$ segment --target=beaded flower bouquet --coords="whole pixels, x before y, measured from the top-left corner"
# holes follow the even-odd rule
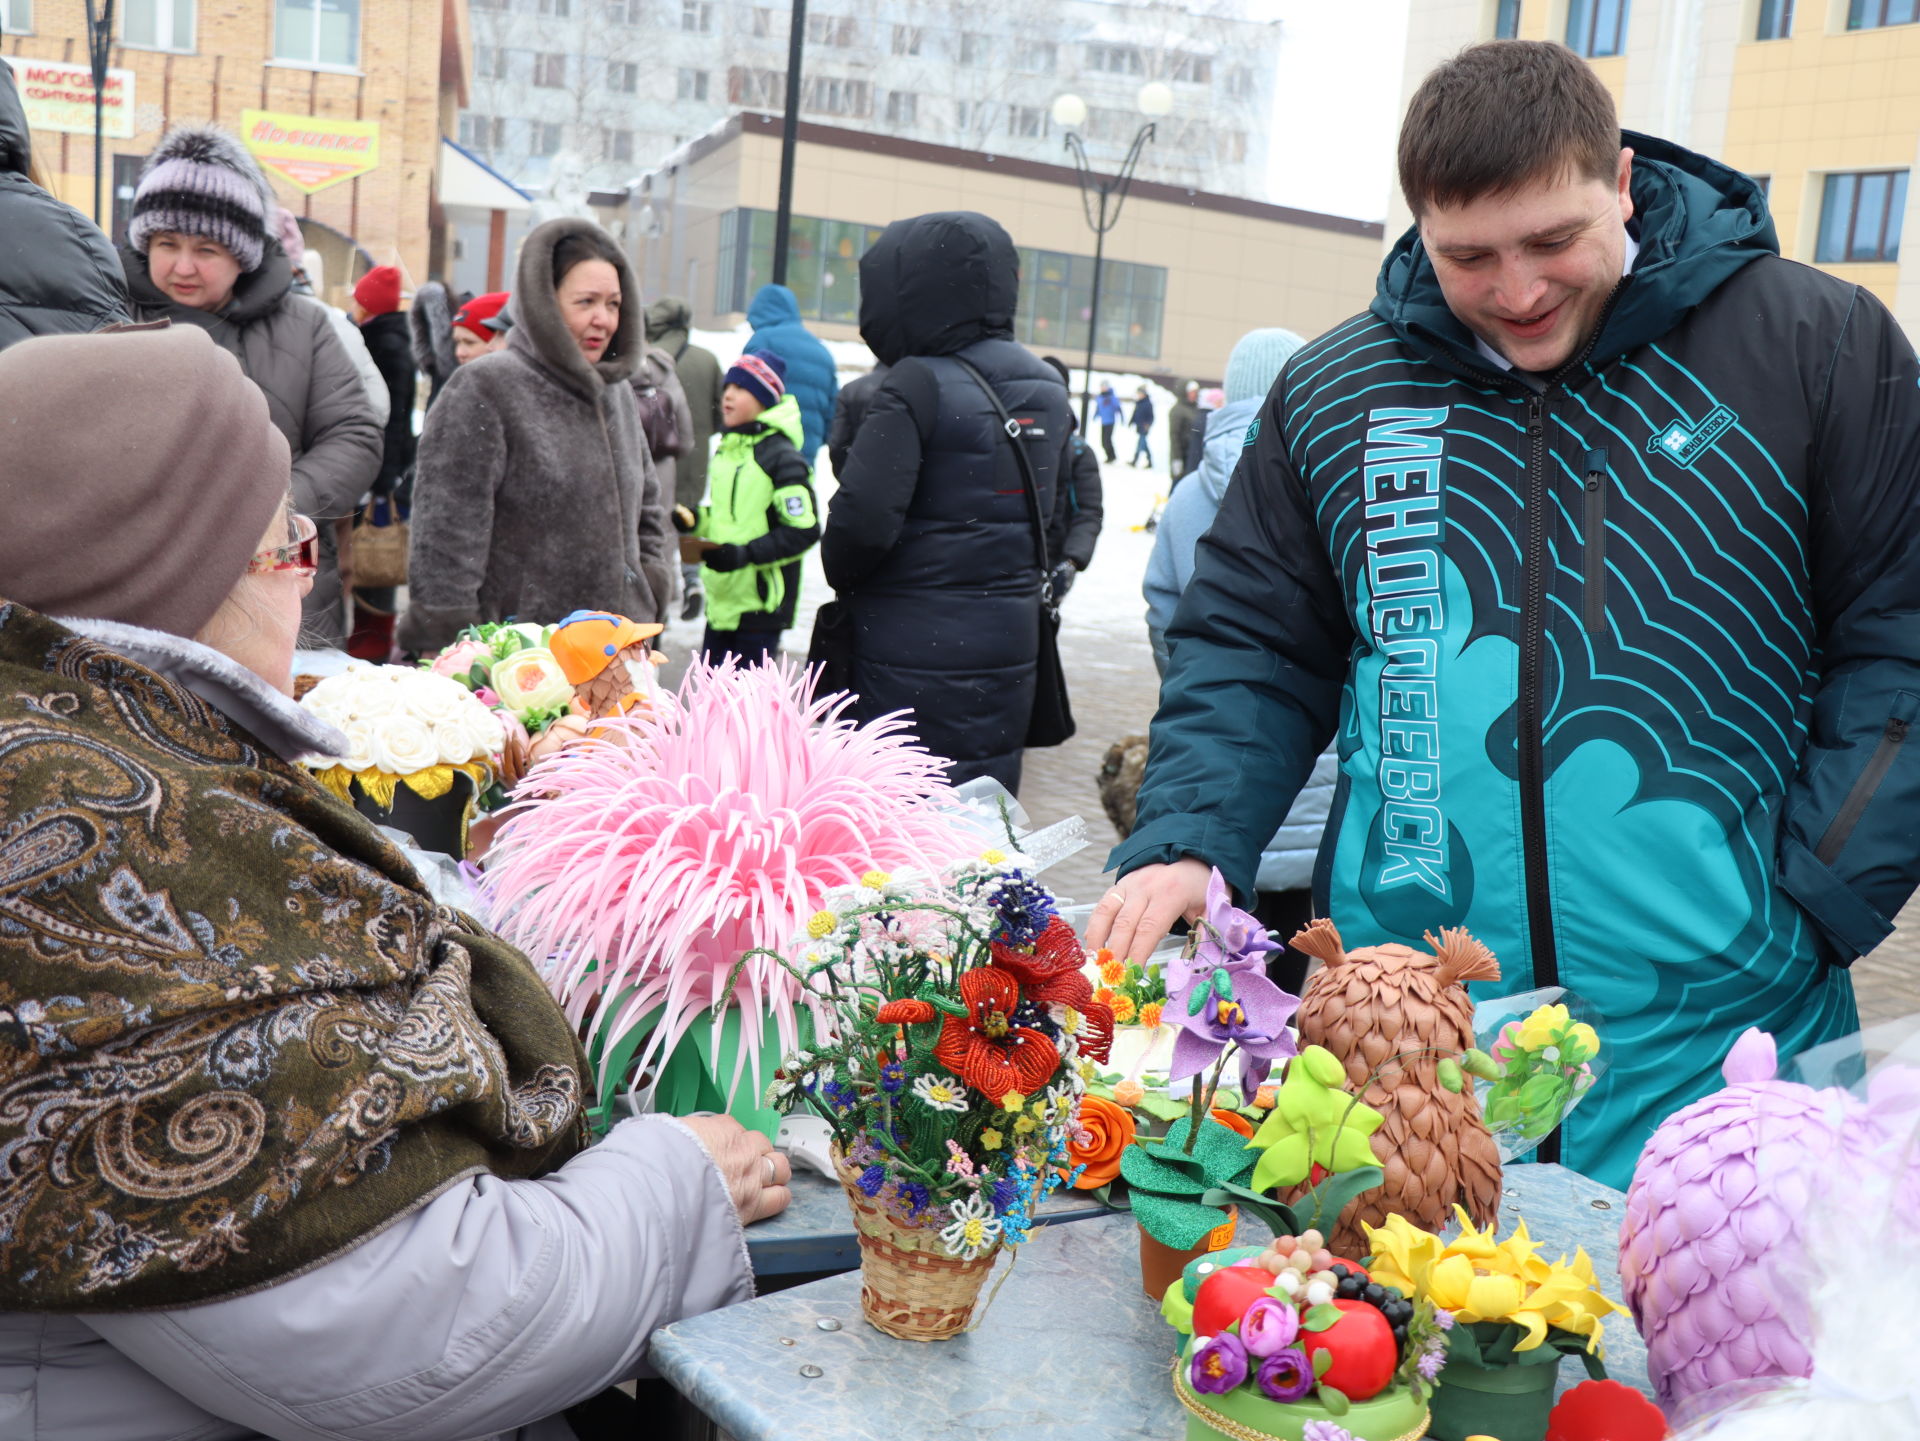
[[[862,1314],[884,1334],[920,1341],[945,1339],[969,1327],[980,1287],[999,1250],[1025,1241],[1042,1198],[1076,1176],[1069,1155],[1088,1069],[1108,1056],[1112,1012],[1094,1001],[1079,941],[1017,857],[990,850],[925,882],[870,872],[860,886],[835,894],[810,922],[796,971],[815,998],[813,1037],[786,1060],[769,1099],[783,1111],[807,1109],[823,1117],[832,1130],[835,1162],[853,1208],[862,1254]]]

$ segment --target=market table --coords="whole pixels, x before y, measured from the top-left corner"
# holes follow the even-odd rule
[[[661,1329],[649,1356],[660,1374],[735,1441],[942,1441],[1016,1434],[1033,1441],[1169,1441],[1184,1434],[1185,1420],[1167,1381],[1175,1337],[1139,1289],[1135,1225],[1126,1215],[1048,1227],[1022,1249],[977,1331],[943,1343],[893,1341],[867,1326],[860,1316],[858,1273],[835,1276]],[[1584,1245],[1605,1284],[1614,1277],[1621,1194],[1556,1165],[1510,1166],[1500,1224],[1503,1234],[1522,1215],[1550,1258]],[[1645,1351],[1628,1320],[1617,1318],[1608,1324],[1610,1375],[1646,1390]],[[1582,1366],[1571,1359],[1562,1362],[1562,1387],[1585,1378]],[[985,1301],[1009,1264],[1003,1260],[981,1294]],[[1264,1228],[1243,1225],[1243,1240],[1263,1240]]]
[[[785,1276],[841,1272],[858,1268],[859,1256],[850,1207],[840,1184],[809,1170],[795,1169],[791,1185],[792,1203],[781,1215],[746,1228],[749,1255],[756,1278],[763,1282]],[[1114,1212],[1088,1196],[1058,1192],[1041,1204],[1040,1217],[1051,1225],[1096,1219]]]

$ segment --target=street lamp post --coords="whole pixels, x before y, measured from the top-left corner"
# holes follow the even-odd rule
[[[797,143],[797,127],[802,87],[803,51],[806,27],[806,0],[792,0],[788,63],[784,101],[781,159],[771,265],[773,284],[786,284],[792,212],[792,196]]]
[[[1117,173],[1110,178],[1097,175],[1077,128],[1086,123],[1088,105],[1077,95],[1063,93],[1052,106],[1052,119],[1066,131],[1065,147],[1073,158],[1081,189],[1085,217],[1096,238],[1093,275],[1088,318],[1088,332],[1079,422],[1082,435],[1087,434],[1091,395],[1091,379],[1096,343],[1104,263],[1104,237],[1116,225],[1146,144],[1156,136],[1155,118],[1169,114],[1173,95],[1168,87],[1155,81],[1142,87],[1137,106],[1148,118],[1137,131]]]
[[[94,197],[93,208],[96,225],[103,229],[108,228],[102,209],[103,191],[104,109],[113,25],[114,0],[86,0],[87,47],[94,89]]]

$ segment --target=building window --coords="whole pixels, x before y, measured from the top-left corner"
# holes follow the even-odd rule
[[[1835,174],[1826,176],[1815,259],[1817,263],[1888,262],[1897,261],[1908,186],[1907,170],[1886,172]]]
[[[300,65],[350,67],[357,65],[360,0],[276,0],[275,59]]]
[[[1244,163],[1247,157],[1247,136],[1244,131],[1234,130],[1220,133],[1216,147],[1220,159],[1224,162],[1234,164]]]
[[[776,70],[735,66],[728,73],[728,103],[750,108],[780,110],[785,107],[786,79],[784,70]]]
[[[1205,85],[1211,84],[1211,58],[1189,52],[1175,52],[1170,56],[1169,77],[1173,81]]]
[[[1850,0],[1847,28],[1851,30],[1889,26],[1920,21],[1920,0]]]
[[[852,48],[857,42],[857,24],[851,17],[812,13],[807,16],[806,36],[808,43],[835,48]]]
[[[1136,77],[1145,75],[1144,56],[1138,46],[1095,43],[1088,45],[1086,63],[1088,69],[1096,72]]]
[[[0,31],[20,33],[30,32],[32,28],[32,0],[0,0]]]
[[[606,61],[605,80],[606,88],[621,93],[632,94],[637,92],[638,66],[633,62]]]
[[[681,29],[686,32],[701,33],[710,33],[712,29],[713,9],[712,0],[682,0],[681,21]]]
[[[1517,38],[1520,18],[1521,0],[1497,0],[1494,22],[1494,39],[1510,39]]]
[[[474,52],[474,75],[476,79],[493,80],[505,80],[508,74],[508,53],[504,49],[490,46],[476,45]]]
[[[683,101],[696,101],[705,102],[708,98],[708,72],[681,67],[677,76],[676,99]]]
[[[962,32],[960,38],[960,62],[964,65],[974,65],[984,63],[990,53],[986,36],[973,32]]]
[[[858,263],[862,255],[882,234],[880,227],[796,215],[792,218],[788,254],[787,284],[793,290],[802,319],[849,322],[859,319]],[[771,278],[773,213],[765,210],[738,209],[721,214],[715,307],[723,313],[745,311],[753,294]]]
[[[1760,41],[1787,38],[1791,35],[1794,7],[1793,0],[1760,0],[1755,38]]]
[[[1770,199],[1770,190],[1771,176],[1766,174],[1755,174],[1747,176],[1758,188],[1764,201]]]
[[[1254,80],[1252,71],[1246,66],[1237,65],[1226,68],[1224,80],[1225,91],[1230,98],[1244,100],[1252,97],[1254,89]]]
[[[1015,321],[1015,338],[1031,346],[1083,352],[1086,348],[1094,266],[1091,258],[1023,248],[1019,251],[1021,283]],[[1159,356],[1166,271],[1159,267],[1106,261],[1102,274],[1098,351],[1153,360]]]
[[[644,0],[607,0],[605,11],[606,19],[611,23],[627,26],[637,26],[644,23]]]
[[[1019,105],[1009,105],[1007,133],[1014,138],[1038,138],[1046,135],[1048,118],[1046,112],[1038,107]]]
[[[550,157],[558,153],[562,146],[563,128],[561,124],[550,122],[533,122],[531,126],[531,149],[534,154],[541,157]]]
[[[871,84],[865,80],[815,75],[807,78],[803,84],[802,108],[813,112],[846,117],[866,117],[872,114]]]
[[[752,33],[755,37],[770,38],[782,33],[776,26],[776,12],[769,7],[755,7],[752,11]]]
[[[633,157],[634,132],[630,129],[618,128],[603,129],[602,142],[603,155],[607,160],[615,162],[630,162]]]
[[[536,0],[536,10],[539,15],[565,19],[571,15],[571,0]]]
[[[499,152],[506,150],[506,121],[502,118],[470,113],[461,116],[459,122],[460,143],[470,149],[485,153]]]
[[[1058,66],[1058,45],[1052,42],[1029,41],[1023,44],[1016,55],[1016,67],[1024,73],[1049,75],[1056,73]]]
[[[190,52],[194,49],[194,0],[127,0],[122,15],[121,43],[141,48]]]
[[[957,129],[964,132],[969,128],[975,118],[976,106],[973,102],[958,99],[955,103],[955,124]]]
[[[1629,9],[1629,0],[1570,0],[1565,43],[1578,54],[1592,59],[1623,54]]]
[[[567,82],[567,56],[559,53],[535,53],[532,82],[536,87],[549,88],[563,88]]]
[[[887,100],[886,117],[889,124],[908,127],[917,124],[917,96],[914,92],[889,92]]]
[[[920,27],[900,24],[894,24],[892,31],[892,53],[897,56],[919,56],[921,52],[923,33]]]

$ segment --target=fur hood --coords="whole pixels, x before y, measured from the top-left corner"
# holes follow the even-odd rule
[[[592,220],[565,217],[548,221],[535,228],[526,238],[519,257],[512,303],[515,325],[509,343],[516,350],[528,351],[572,389],[594,401],[605,387],[631,380],[644,353],[644,322],[638,283],[623,253],[615,265],[622,288],[621,320],[602,360],[588,363],[567,328],[559,308],[552,264],[558,244],[569,236],[604,232]]]
[[[419,286],[408,314],[411,352],[416,366],[436,385],[444,383],[458,366],[451,333],[451,305],[447,288],[436,280]]]

